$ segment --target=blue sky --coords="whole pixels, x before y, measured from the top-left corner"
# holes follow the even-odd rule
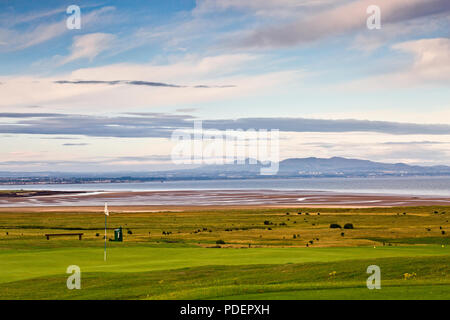
[[[191,127],[191,120],[198,119],[213,124],[220,120],[232,130],[243,124],[249,128],[281,129],[280,158],[314,156],[323,157],[342,156],[389,162],[450,165],[450,4],[448,0],[412,1],[394,0],[257,0],[78,1],[44,1],[0,1],[0,134],[2,138],[0,170],[39,171],[155,170],[172,166],[167,159],[171,151],[170,130]],[[74,4],[81,7],[81,30],[70,30],[66,28],[67,7]],[[366,25],[368,6],[374,4],[381,8],[381,29],[369,30]]]

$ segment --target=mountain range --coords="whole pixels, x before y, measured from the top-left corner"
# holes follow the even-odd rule
[[[402,163],[385,163],[366,160],[342,158],[343,157],[323,158],[311,157],[307,158],[289,158],[279,162],[279,171],[274,175],[261,175],[260,170],[270,165],[248,159],[243,164],[205,165],[190,169],[163,171],[129,171],[96,173],[45,172],[0,172],[0,183],[16,184],[23,183],[63,183],[122,182],[182,180],[218,179],[281,178],[306,177],[359,177],[382,176],[450,176],[450,166],[426,166],[410,165]]]

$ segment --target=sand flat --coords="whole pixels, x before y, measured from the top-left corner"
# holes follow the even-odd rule
[[[0,200],[0,208],[56,207],[73,207],[96,208],[105,202],[128,211],[144,210],[147,212],[151,210],[184,210],[188,208],[203,208],[226,207],[230,208],[249,207],[339,207],[344,208],[373,207],[450,205],[450,198],[442,197],[372,194],[357,194],[313,191],[277,190],[197,190],[185,191],[153,191],[131,192],[105,192],[70,194],[66,195],[62,194],[43,196],[34,196],[23,198],[5,197]]]

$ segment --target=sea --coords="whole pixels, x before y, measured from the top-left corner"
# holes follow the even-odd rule
[[[450,176],[416,177],[375,177],[353,178],[300,178],[278,179],[265,178],[257,179],[200,180],[176,181],[129,183],[96,183],[74,184],[49,184],[27,185],[0,185],[0,190],[43,190],[66,191],[85,191],[89,192],[112,191],[156,191],[191,190],[275,190],[326,191],[344,193],[356,193],[400,195],[450,196]]]

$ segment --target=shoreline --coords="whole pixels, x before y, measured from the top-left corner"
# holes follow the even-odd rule
[[[450,206],[450,198],[439,196],[392,195],[386,194],[343,193],[324,191],[314,191],[258,190],[180,190],[176,191],[142,191],[98,192],[85,192],[66,194],[58,194],[41,196],[17,197],[6,197],[0,198],[0,208],[65,207],[97,207],[102,205],[106,202],[112,206],[122,207],[169,208],[257,208],[266,207],[277,208],[281,207],[292,208],[300,207],[323,208],[331,207],[340,208],[396,207],[411,206]]]

